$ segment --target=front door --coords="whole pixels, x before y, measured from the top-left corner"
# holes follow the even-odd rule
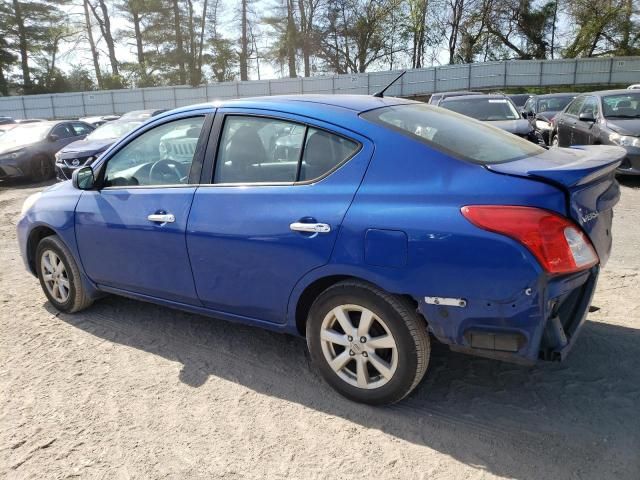
[[[343,220],[364,174],[372,153],[371,143],[351,133],[319,124],[313,126],[296,117],[252,116],[247,112],[232,114],[228,109],[225,117],[216,116],[216,122],[221,122],[221,132],[212,185],[198,188],[193,202],[187,232],[187,241],[199,298],[206,307],[229,314],[276,323],[284,322],[289,296],[295,285],[306,273],[328,262]]]
[[[185,239],[186,225],[196,186],[190,183],[190,173],[202,159],[201,149],[197,148],[200,137],[207,137],[204,114],[162,123],[147,129],[110,156],[102,167],[101,190],[83,192],[76,209],[76,234],[81,261],[89,278],[99,285],[178,302],[198,305]]]
[[[578,118],[574,128],[573,145],[588,145],[593,144],[594,138],[593,134],[595,125],[595,121],[581,120]],[[585,114],[589,114],[594,118],[598,118],[598,102],[596,97],[591,96],[587,97],[580,110],[579,115]]]

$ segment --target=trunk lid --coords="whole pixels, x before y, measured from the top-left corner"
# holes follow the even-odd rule
[[[558,186],[568,195],[568,214],[588,235],[598,254],[602,266],[608,259],[611,248],[611,227],[613,215],[613,208],[620,198],[619,186],[615,178],[615,170],[626,154],[625,150],[619,147],[605,146],[581,146],[567,149],[550,149],[539,155],[504,163],[485,165],[488,170],[498,173],[540,180]]]

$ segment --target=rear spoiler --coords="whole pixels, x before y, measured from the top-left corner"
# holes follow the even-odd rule
[[[487,169],[499,173],[510,175],[530,177],[551,181],[569,188],[584,185],[592,182],[613,172],[620,164],[626,155],[626,150],[620,147],[596,145],[598,146],[578,146],[570,148],[560,148],[550,149],[539,155],[504,163],[486,165]]]

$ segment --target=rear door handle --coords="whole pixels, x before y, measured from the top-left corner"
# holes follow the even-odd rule
[[[151,214],[149,215],[148,215],[147,219],[152,222],[165,223],[171,223],[175,222],[175,216],[172,214]]]
[[[331,231],[331,227],[325,223],[309,223],[295,222],[290,224],[290,230],[294,231],[312,233],[327,233]]]

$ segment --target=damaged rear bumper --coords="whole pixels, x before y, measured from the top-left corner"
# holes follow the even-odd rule
[[[599,272],[599,265],[583,272],[563,277],[541,277],[535,285],[527,286],[515,297],[500,301],[481,299],[465,299],[464,306],[436,305],[423,299],[419,302],[419,309],[428,320],[430,330],[438,340],[450,346],[451,350],[479,356],[522,364],[534,364],[538,359],[559,361],[565,358],[573,346],[586,319],[595,289]]]

